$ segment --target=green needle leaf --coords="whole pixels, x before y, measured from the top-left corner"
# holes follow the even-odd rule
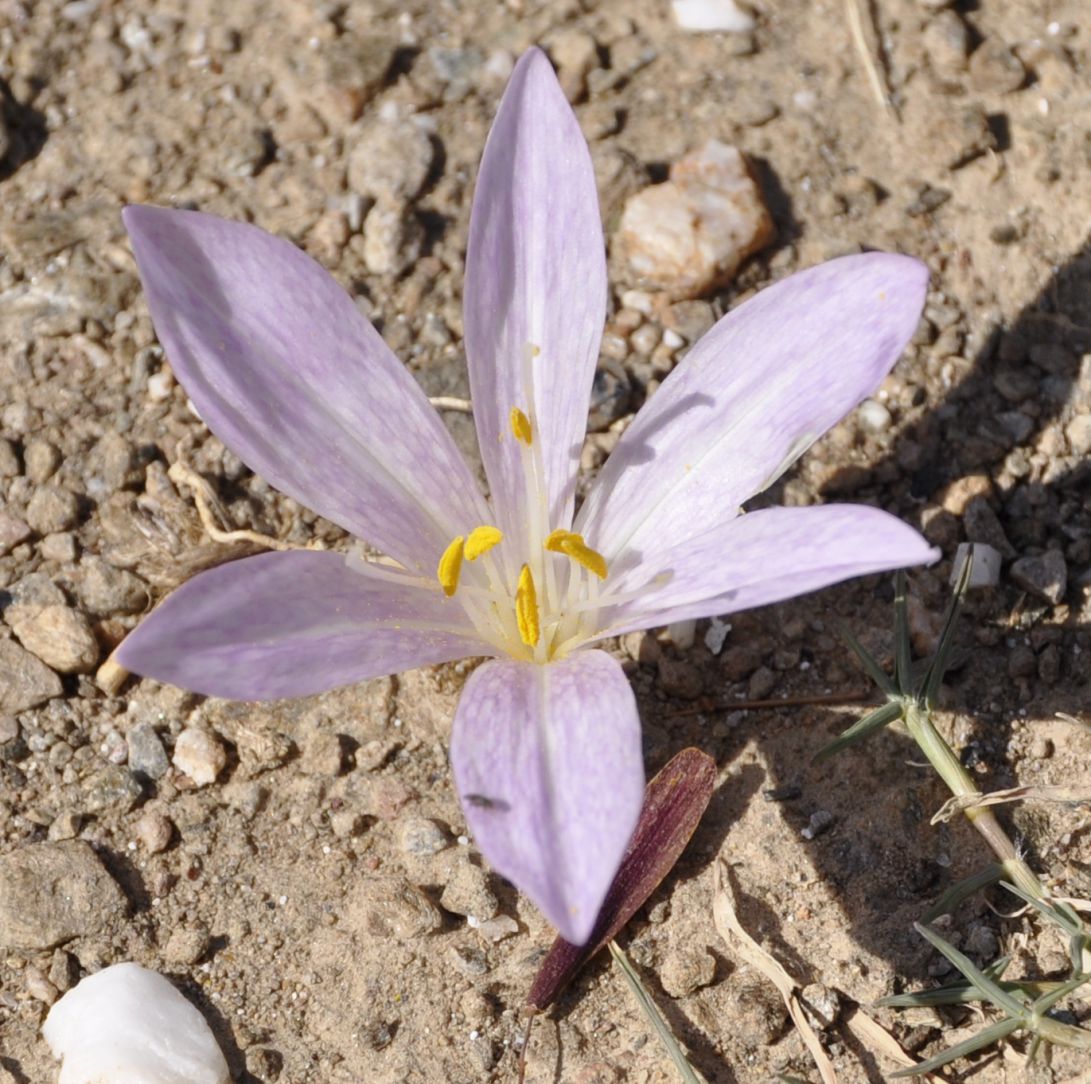
[[[992,863],[977,873],[956,883],[946,890],[927,911],[922,921],[927,923],[944,914],[952,913],[963,900],[1001,880],[1004,875],[1004,869],[999,863]]]
[[[890,678],[875,659],[863,646],[848,629],[843,627],[840,633],[849,647],[858,658],[871,680],[878,686],[883,693],[889,696],[896,696],[898,691],[896,687]]]
[[[957,1059],[994,1044],[1009,1035],[1019,1027],[1019,1021],[1008,1019],[986,1027],[973,1036],[943,1051],[939,1054],[911,1068],[900,1070],[890,1074],[891,1079],[920,1075],[931,1072]]]
[[[1047,920],[1059,927],[1071,937],[1082,937],[1086,936],[1083,926],[1073,912],[1067,907],[1063,912],[1059,907],[1055,907],[1043,900],[1035,897],[1010,882],[1002,881],[1001,886],[1034,908]]]
[[[931,1007],[942,1005],[960,1004],[980,1000],[982,996],[971,983],[953,982],[933,989],[909,992],[898,995],[893,995],[878,999],[874,1004],[879,1007],[898,1008]],[[1002,956],[985,968],[984,972],[989,978],[999,980],[1011,960],[1011,956]],[[1003,984],[1005,989],[1011,989],[1015,984]]]
[[[1016,1025],[1022,1024],[1024,1015],[1024,1007],[1020,1002],[991,979],[966,956],[956,949],[931,929],[919,923],[914,923],[915,930],[927,940],[957,968],[987,999],[1015,1020]]]
[[[819,763],[848,747],[861,741],[901,716],[903,711],[901,703],[897,701],[890,701],[871,712],[847,729],[837,738],[821,749],[814,757],[812,763]]]
[[[937,649],[924,679],[918,700],[931,708],[949,664],[954,635],[963,600],[970,581],[973,559],[973,548],[971,544],[947,610]]]

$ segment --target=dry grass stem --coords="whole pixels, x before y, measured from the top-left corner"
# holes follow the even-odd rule
[[[815,1063],[824,1084],[839,1084],[836,1072],[815,1031],[808,1022],[799,996],[799,986],[778,961],[749,935],[740,923],[735,910],[730,868],[722,856],[717,859],[713,905],[713,917],[718,932],[745,960],[777,987],[792,1020]]]
[[[863,63],[869,84],[879,105],[898,123],[899,117],[888,93],[864,24],[865,13],[860,7],[868,0],[845,0],[847,16],[854,43]],[[870,23],[870,11],[866,11]]]
[[[932,817],[931,824],[945,823],[960,813],[972,809],[1018,801],[1028,800],[1075,804],[1091,802],[1091,787],[1085,786],[1050,785],[1028,785],[982,794],[956,795],[947,800]]]

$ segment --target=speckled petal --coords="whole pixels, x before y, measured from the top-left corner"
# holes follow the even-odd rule
[[[799,273],[767,289],[728,314],[698,342],[639,413],[605,465],[578,518],[576,529],[610,561],[642,554],[649,558],[674,548],[692,534],[696,526],[706,530],[733,520],[741,504],[775,480],[806,448],[875,389],[896,361],[916,328],[925,297],[929,271],[918,261],[899,255],[869,254],[841,258]]]
[[[618,571],[617,590],[624,591],[663,576],[666,582],[604,618],[613,633],[668,624],[675,621],[724,614],[781,601],[861,575],[930,563],[940,556],[915,530],[888,513],[866,506],[832,505],[815,507],[767,509],[743,515],[728,524],[699,533],[671,550],[649,556],[646,562]]]
[[[484,521],[484,502],[469,470],[417,383],[330,275],[294,245],[254,227],[194,212],[139,206],[124,212],[155,328],[176,376],[212,431],[250,467],[283,492],[363,538],[416,571],[430,575],[450,538]]]
[[[581,945],[588,937],[640,813],[644,784],[639,720],[633,694],[620,664],[601,651],[588,651],[545,665],[507,661],[487,661],[470,676],[457,709],[451,741],[451,761],[467,820],[479,847],[492,866],[526,894],[567,941]]]
[[[593,168],[585,140],[544,53],[532,48],[518,61],[490,133],[479,173],[471,217],[465,281],[465,339],[476,425],[493,500],[505,531],[521,550],[528,495],[518,443],[511,432],[510,411],[517,406],[530,415],[522,372],[528,344],[537,350],[532,363],[536,425],[535,437],[542,454],[550,529],[570,523],[576,471],[585,430],[590,393],[605,316],[606,292],[605,250]]]
[[[476,636],[459,605],[436,589],[391,582],[335,553],[302,551],[259,555],[219,566],[190,580],[159,605],[122,644],[116,657],[122,666],[137,673],[204,694],[242,700],[260,700],[304,696],[381,675],[491,651]]]

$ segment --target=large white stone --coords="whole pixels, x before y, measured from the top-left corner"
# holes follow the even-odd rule
[[[228,1066],[203,1016],[167,979],[134,963],[119,963],[84,979],[53,1006],[41,1030],[55,1057],[63,1061],[57,1084],[228,1084]]]
[[[747,32],[755,28],[756,22],[752,14],[732,0],[672,0],[672,8],[675,19],[679,27],[685,30],[703,32],[725,31],[730,32]]]
[[[698,297],[728,283],[743,260],[766,244],[773,235],[773,223],[742,154],[735,148],[713,139],[672,165],[668,182],[644,188],[626,201],[616,237],[617,251],[639,284],[677,299]]]

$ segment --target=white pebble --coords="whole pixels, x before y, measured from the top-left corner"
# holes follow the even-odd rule
[[[55,1057],[62,1061],[59,1084],[228,1084],[228,1066],[203,1016],[165,977],[132,963],[119,963],[84,979],[53,1006],[41,1030]]]
[[[747,32],[753,30],[756,24],[753,15],[732,0],[672,0],[673,13],[678,26],[684,30],[712,32],[720,31],[733,32]]]
[[[713,616],[710,622],[710,626],[706,631],[704,639],[707,648],[714,655],[719,655],[731,630],[731,625]]]
[[[179,735],[176,741],[172,762],[174,766],[191,778],[198,787],[212,784],[226,765],[226,753],[223,746],[213,734],[206,730],[194,727],[187,727]]]

